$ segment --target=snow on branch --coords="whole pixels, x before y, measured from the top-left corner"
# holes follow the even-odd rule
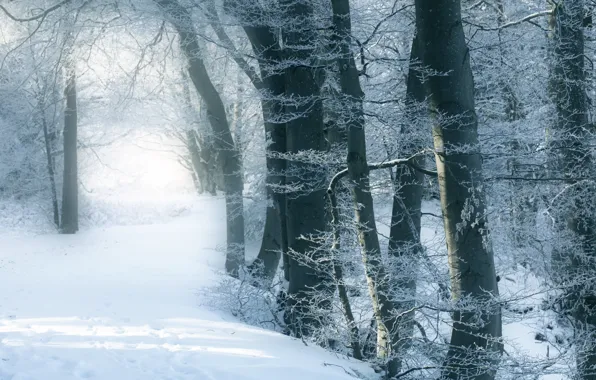
[[[417,165],[413,162],[415,158],[427,152],[423,151],[415,154],[407,158],[400,158],[384,162],[368,164],[368,170],[373,170],[384,169],[400,165],[407,165],[416,170],[427,175],[432,176],[436,176],[438,172],[425,169]],[[335,187],[340,180],[348,174],[348,169],[344,168],[335,174],[330,182],[328,188],[327,193],[330,194],[334,192]]]
[[[4,6],[0,5],[0,10],[2,10],[8,17],[14,21],[19,22],[27,22],[45,18],[48,14],[71,2],[71,0],[64,0],[48,8],[37,15],[27,18],[20,18],[15,16],[8,11]]]
[[[496,27],[485,27],[481,25],[474,24],[467,22],[468,23],[475,26],[479,28],[479,30],[486,31],[496,31],[521,24],[525,22],[529,22],[534,19],[545,16],[551,15],[553,11],[551,10],[546,10],[530,14],[520,19],[506,23]]]

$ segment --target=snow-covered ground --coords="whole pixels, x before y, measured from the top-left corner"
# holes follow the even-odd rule
[[[231,316],[208,307],[200,298],[200,289],[216,284],[223,266],[223,256],[217,249],[225,237],[222,200],[204,197],[197,200],[188,213],[161,224],[129,225],[105,228],[86,228],[76,235],[0,233],[0,285],[3,289],[0,303],[0,380],[31,380],[106,379],[112,380],[161,379],[225,380],[261,380],[282,378],[286,380],[375,378],[374,372],[364,364],[338,356],[295,339],[240,323]]]

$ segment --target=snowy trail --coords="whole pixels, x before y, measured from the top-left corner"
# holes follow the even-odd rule
[[[307,347],[301,342],[275,333],[241,324],[232,318],[200,307],[197,292],[201,287],[212,285],[219,277],[214,273],[223,267],[223,256],[215,250],[225,233],[220,201],[205,198],[200,200],[199,211],[166,224],[116,227],[84,231],[74,236],[41,235],[37,236],[0,235],[0,281],[3,291],[0,300],[0,379],[30,380],[107,379],[114,380],[159,379],[227,380],[300,379],[353,379],[356,372],[372,379],[374,374],[366,365],[340,358],[317,347]]]

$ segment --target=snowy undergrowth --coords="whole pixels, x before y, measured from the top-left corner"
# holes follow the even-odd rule
[[[332,379],[375,378],[375,374],[367,365],[337,356],[322,349],[273,332],[245,325],[231,315],[201,306],[200,290],[218,283],[224,262],[223,255],[216,248],[224,242],[225,230],[223,203],[218,199],[204,197],[187,206],[190,211],[165,223],[108,227],[90,227],[73,236],[16,232],[0,234],[0,282],[4,290],[0,300],[0,379],[30,380],[108,379],[112,380],[159,379],[227,380],[302,379]]]

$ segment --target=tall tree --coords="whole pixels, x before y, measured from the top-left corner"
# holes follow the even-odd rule
[[[317,236],[327,228],[324,181],[326,174],[322,165],[302,159],[288,160],[287,165],[287,184],[292,191],[286,196],[289,261],[289,282],[286,318],[289,325],[296,335],[311,334],[320,324],[320,320],[313,316],[313,307],[326,307],[326,300],[321,304],[316,304],[322,298],[314,297],[314,293],[327,297],[330,290],[330,269],[323,263],[328,263],[328,251]],[[320,79],[317,76],[316,44],[318,40],[317,27],[313,0],[285,0],[281,2],[285,23],[282,33],[284,48],[284,60],[286,67],[284,75],[286,107],[285,105],[287,153],[294,155],[302,155],[310,151],[315,155],[324,153],[326,149]]]
[[[369,292],[371,298],[377,326],[377,356],[386,362],[388,378],[392,378],[400,372],[400,354],[398,350],[400,342],[400,332],[398,312],[390,294],[390,285],[387,281],[387,273],[382,258],[375,218],[373,199],[370,190],[369,167],[366,154],[365,121],[363,106],[364,94],[360,84],[358,72],[351,48],[352,31],[349,0],[332,0],[334,36],[337,49],[341,93],[340,97],[344,107],[347,135],[347,166],[349,176],[353,183],[352,192],[359,239]]]
[[[587,380],[596,380],[596,289],[593,284],[593,277],[596,272],[596,219],[593,153],[595,149],[590,144],[590,138],[584,62],[585,56],[583,23],[584,17],[584,0],[564,0],[554,7],[551,17],[551,47],[550,92],[556,111],[550,144],[551,170],[555,177],[565,178],[564,185],[557,187],[551,206],[554,216],[556,230],[560,239],[553,252],[553,267],[557,267],[556,282],[564,288],[563,305],[574,317],[577,370],[581,378]]]
[[[258,74],[236,49],[220,21],[214,2],[207,2],[206,11],[213,29],[220,40],[230,51],[233,58],[259,93],[267,142],[266,147],[266,163],[267,167],[266,182],[268,203],[264,230],[260,249],[256,259],[248,268],[252,275],[260,278],[259,284],[266,286],[271,283],[279,265],[280,258],[283,257],[285,278],[289,280],[287,225],[285,197],[285,171],[286,163],[282,156],[286,153],[286,136],[283,101],[285,90],[284,70],[277,67],[281,64],[282,52],[275,29],[270,22],[263,7],[257,3],[246,3],[241,1],[227,0],[224,4],[224,9],[239,20],[249,40],[259,66]]]
[[[77,105],[76,72],[76,64],[73,53],[74,45],[74,21],[69,18],[66,23],[65,60],[64,66],[66,85],[64,93],[66,100],[66,105],[64,113],[63,145],[64,155],[64,163],[62,200],[61,233],[68,234],[73,234],[77,232],[79,228],[78,211],[78,173],[77,140],[78,128]]]
[[[403,301],[397,303],[400,313],[408,312],[402,317],[401,324],[400,344],[405,348],[410,344],[413,333],[414,303],[416,290],[417,264],[423,248],[420,241],[421,223],[421,211],[423,191],[423,173],[407,165],[400,165],[396,167],[391,223],[388,247],[388,252],[394,259],[394,266],[391,271],[393,282],[392,287],[396,296]],[[407,120],[402,126],[399,137],[400,141],[400,155],[407,157],[414,156],[412,164],[420,167],[424,166],[424,157],[414,155],[422,150],[422,144],[416,136],[420,134],[419,128],[423,128],[421,121],[425,119],[420,111],[425,98],[423,83],[421,81],[419,47],[415,36],[411,48],[409,68],[406,86],[406,104]]]
[[[226,271],[233,276],[238,276],[240,269],[244,264],[244,226],[243,203],[243,179],[241,158],[233,139],[223,102],[213,83],[210,78],[202,58],[197,33],[189,10],[183,6],[176,0],[155,0],[165,13],[179,35],[180,48],[188,61],[188,72],[197,92],[206,104],[208,119],[213,131],[218,160],[223,178],[226,202],[227,238]]]
[[[450,271],[452,296],[455,307],[450,345],[441,377],[452,379],[494,379],[495,365],[501,350],[501,319],[500,308],[494,298],[499,296],[493,254],[490,243],[483,187],[482,161],[477,132],[478,122],[475,110],[473,77],[470,67],[470,59],[462,25],[460,0],[416,0],[416,30],[422,63],[429,74],[425,84],[431,114],[434,118],[433,137]]]

